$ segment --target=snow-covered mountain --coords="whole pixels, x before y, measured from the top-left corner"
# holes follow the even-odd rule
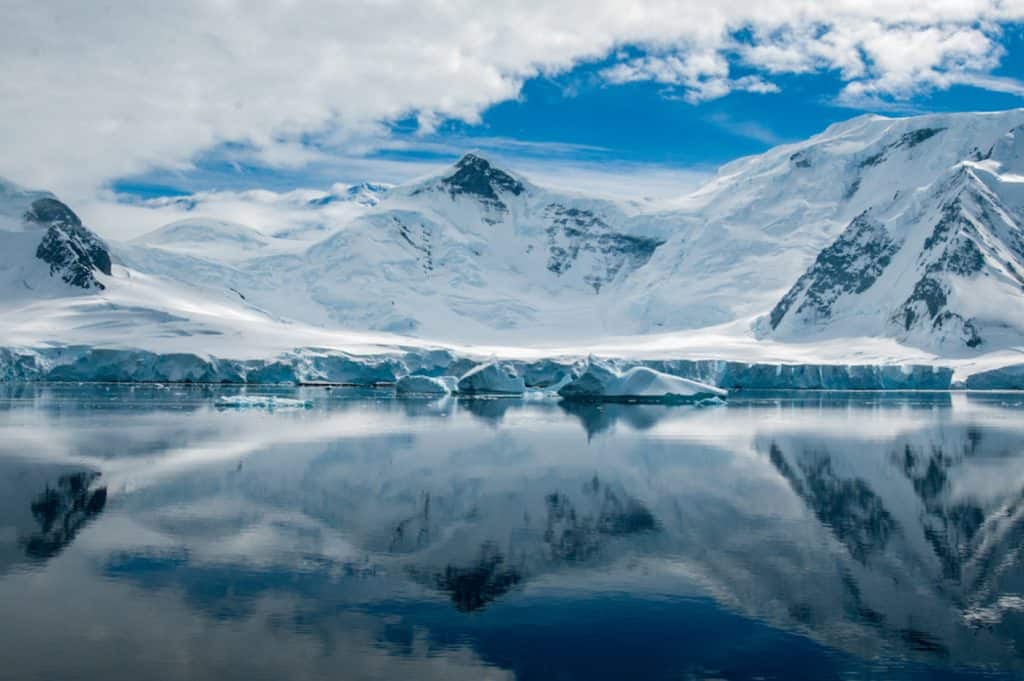
[[[3,184],[4,291],[22,287],[13,299],[93,297],[58,308],[6,304],[19,340],[32,337],[39,315],[71,319],[76,330],[87,327],[81,315],[92,305],[126,322],[136,310],[159,338],[236,335],[256,329],[308,345],[312,335],[346,332],[388,333],[449,343],[580,348],[616,338],[622,348],[657,347],[660,352],[745,359],[752,348],[779,358],[815,356],[818,348],[896,358],[967,358],[1016,352],[1024,340],[1024,109],[997,113],[946,114],[896,119],[868,115],[832,126],[813,138],[728,164],[704,187],[657,210],[547,189],[477,154],[468,154],[444,172],[404,185],[337,185],[327,192],[204,194],[153,201],[189,216],[124,244],[100,240],[56,197]],[[39,341],[71,343],[58,328]],[[80,333],[74,342],[105,341]]]
[[[671,328],[754,319],[757,333],[787,342],[816,340],[826,337],[887,337],[944,354],[988,350],[1019,342],[1024,325],[1024,299],[1015,272],[1020,270],[1020,170],[1024,161],[1017,140],[1024,110],[997,113],[936,115],[899,119],[864,116],[836,125],[805,142],[785,146],[725,166],[711,182],[680,202],[676,210],[683,226],[635,280],[630,304],[648,319],[664,321]],[[680,304],[678,291],[686,291],[687,302]]]
[[[361,211],[319,240],[309,240],[309,232],[275,231],[265,234],[219,221],[198,219],[174,224],[139,238],[119,250],[126,264],[137,270],[180,279],[185,271],[190,281],[215,289],[237,291],[259,308],[322,326],[395,332],[458,341],[492,341],[513,336],[556,339],[571,335],[607,335],[627,328],[607,319],[619,289],[631,273],[644,266],[665,238],[646,226],[649,216],[630,216],[613,202],[550,192],[497,167],[479,155],[468,154],[444,173],[407,185],[374,191],[375,202],[363,201],[365,187],[345,196],[359,203]]]
[[[949,151],[942,146],[957,147],[964,159],[947,167],[938,167],[935,179],[914,189],[897,189],[866,206],[813,263],[773,309],[767,322],[772,332],[785,337],[801,337],[813,332],[853,335],[893,335],[912,344],[957,349],[1017,343],[1024,328],[1024,236],[1019,222],[1022,212],[1020,137],[1024,130],[989,128],[969,141],[957,130],[939,126],[941,119],[933,126],[908,130],[860,162],[854,182],[881,172],[875,168],[887,163],[924,166],[922,159]],[[936,146],[932,152],[915,147]]]

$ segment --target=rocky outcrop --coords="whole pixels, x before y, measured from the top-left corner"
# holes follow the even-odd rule
[[[63,203],[54,198],[42,198],[33,202],[23,218],[27,223],[47,229],[35,253],[36,257],[49,265],[50,274],[60,278],[69,285],[85,289],[105,289],[104,285],[95,274],[100,273],[110,276],[112,272],[111,256],[105,243],[95,234],[83,225],[77,215]]]
[[[793,286],[770,313],[770,325],[775,330],[789,313],[806,323],[830,319],[834,302],[844,295],[857,295],[870,289],[889,264],[902,243],[891,235],[883,225],[874,220],[866,212],[856,217],[834,243],[819,253],[813,265]]]

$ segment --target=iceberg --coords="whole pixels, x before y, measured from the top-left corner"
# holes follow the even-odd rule
[[[218,397],[215,401],[216,407],[242,409],[251,408],[272,410],[277,409],[304,409],[311,408],[314,403],[310,400],[306,400],[262,395],[233,395]]]
[[[728,394],[725,390],[693,380],[675,376],[642,366],[635,367],[621,372],[611,364],[592,360],[582,374],[559,390],[558,394],[568,400],[624,402],[693,403],[711,400],[724,400]]]
[[[502,362],[490,362],[476,367],[461,377],[457,385],[457,391],[462,394],[521,395],[525,392],[525,380],[513,364]]]
[[[396,393],[401,396],[441,396],[451,394],[457,388],[458,378],[451,376],[444,376],[436,377],[421,375],[407,375],[399,379],[396,384]]]

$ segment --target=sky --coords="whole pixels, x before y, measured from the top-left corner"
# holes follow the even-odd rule
[[[869,112],[895,116],[937,111],[992,110],[1024,106],[1024,0],[742,0],[516,0],[181,0],[171,3],[140,3],[128,0],[0,0],[5,19],[0,26],[0,175],[23,185],[46,189],[113,220],[112,204],[197,191],[312,188],[369,180],[400,182],[441,169],[467,151],[478,150],[544,184],[626,198],[679,196],[694,188],[723,162],[818,133],[831,123]]]

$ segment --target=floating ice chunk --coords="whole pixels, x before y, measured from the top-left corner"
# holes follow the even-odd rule
[[[271,409],[304,409],[313,407],[312,400],[307,400],[261,395],[234,395],[230,396],[219,396],[214,403],[218,407],[243,409],[244,408]]]
[[[645,367],[637,367],[621,372],[609,364],[592,359],[584,372],[577,378],[560,389],[559,394],[564,398],[572,400],[660,402],[665,403],[705,403],[710,399],[724,400],[727,395],[726,391],[700,382],[667,374]]]
[[[400,395],[421,395],[438,396],[450,394],[456,389],[458,381],[457,377],[449,376],[434,377],[418,375],[408,375],[399,379],[396,384],[396,393]]]
[[[459,380],[457,389],[460,394],[488,394],[521,395],[525,392],[525,383],[523,378],[512,363],[493,362],[478,366],[468,372]]]

